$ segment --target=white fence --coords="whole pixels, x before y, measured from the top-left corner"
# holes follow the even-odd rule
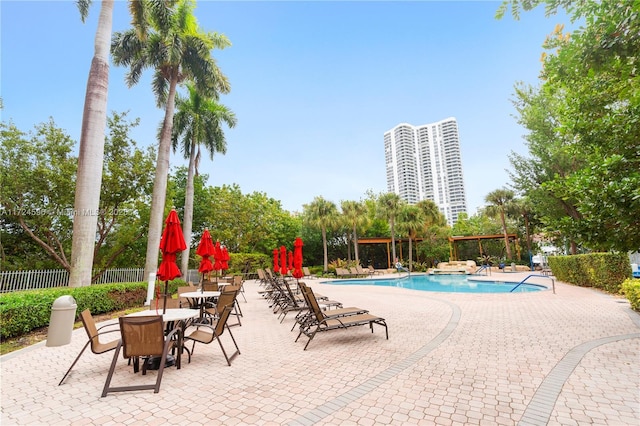
[[[69,272],[63,269],[55,270],[8,271],[0,272],[0,293],[17,291],[61,287],[69,286]],[[122,268],[106,270],[91,284],[102,284],[120,282],[141,282],[145,281],[143,268]]]
[[[4,293],[17,291],[61,287],[65,287],[69,285],[69,272],[63,269],[56,270],[40,270],[18,271],[0,271],[0,293]],[[110,269],[103,272],[92,284],[102,284],[124,282],[145,282],[148,280],[144,276],[144,268],[122,268],[118,269]],[[188,282],[198,283],[201,277],[197,269],[189,269],[187,275],[183,279]],[[93,271],[94,275],[98,271]]]

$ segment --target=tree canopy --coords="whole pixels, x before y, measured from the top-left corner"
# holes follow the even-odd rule
[[[11,240],[14,244],[5,248],[7,270],[32,266],[34,257],[49,258],[50,262],[34,262],[48,268],[57,266],[69,270],[71,266],[69,261],[74,215],[92,214],[97,216],[98,224],[94,246],[93,268],[100,270],[110,267],[140,264],[136,249],[146,231],[153,165],[153,149],[140,150],[128,134],[137,121],[128,121],[125,113],[113,113],[108,120],[108,134],[105,144],[101,201],[98,211],[76,211],[73,207],[77,158],[71,153],[75,142],[51,120],[36,126],[34,132],[24,133],[10,123],[0,123],[0,187],[0,203],[3,209],[1,217],[4,241]]]
[[[640,80],[637,74],[640,57],[640,1],[625,1],[513,0],[503,4],[498,13],[501,17],[511,5],[513,15],[518,17],[521,9],[528,10],[544,4],[549,15],[561,8],[565,9],[574,21],[583,23],[582,27],[568,34],[559,24],[545,41],[540,87],[516,86],[515,102],[520,122],[530,132],[526,137],[529,150],[528,156],[512,153],[511,158],[514,187],[530,199],[534,211],[547,231],[559,231],[571,241],[574,249],[578,245],[594,250],[636,251],[640,246],[640,160]]]

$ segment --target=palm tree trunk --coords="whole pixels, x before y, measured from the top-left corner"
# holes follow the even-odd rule
[[[500,213],[501,222],[503,230],[505,244],[507,259],[510,260],[512,259],[510,246],[508,236],[506,223],[504,211],[501,210]]]
[[[354,250],[355,256],[355,260],[358,265],[360,264],[359,260],[358,241],[357,233],[357,229],[356,225],[354,225],[353,234]]]
[[[531,262],[531,241],[529,225],[529,220],[527,215],[524,215],[525,229],[526,236],[527,248],[529,258],[529,262]]]
[[[397,257],[396,254],[395,235],[395,227],[394,221],[393,217],[390,221],[391,234],[392,240],[392,259],[394,259],[394,263]]]
[[[193,209],[194,199],[194,177],[196,150],[197,144],[194,138],[191,143],[191,149],[190,153],[187,177],[184,212],[183,225],[183,233],[187,248],[182,252],[181,265],[181,270],[184,277],[188,277],[188,266],[191,240],[192,236]]]
[[[412,238],[410,234],[409,236],[409,263],[408,267],[409,271],[412,271],[412,257],[413,259],[412,252]]]
[[[106,123],[109,74],[109,55],[114,0],[103,0],[96,32],[93,57],[87,83],[79,151],[74,208],[74,216],[69,287],[87,286],[91,284],[91,279],[101,187],[104,152],[104,144]]]
[[[324,254],[324,272],[326,273],[328,269],[328,251],[327,244],[326,231],[326,227],[322,227],[323,250]]]
[[[170,87],[166,104],[165,115],[160,138],[157,159],[156,171],[152,196],[148,237],[145,268],[145,278],[148,278],[150,273],[155,273],[158,267],[159,247],[161,237],[168,177],[172,130],[176,89],[178,78],[177,74],[172,76]]]

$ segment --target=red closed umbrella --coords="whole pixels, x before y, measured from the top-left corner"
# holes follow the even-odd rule
[[[221,270],[225,271],[229,269],[228,262],[230,258],[227,247],[223,245],[222,250]]]
[[[287,271],[287,266],[286,261],[287,263],[286,247],[281,245],[280,250],[280,255],[281,271],[281,275],[286,275],[288,270]]]
[[[220,271],[222,268],[222,253],[221,246],[219,240],[217,240],[214,249],[214,264],[213,268],[216,272],[216,283],[218,275],[216,271]]]
[[[198,247],[196,251],[196,254],[202,257],[198,271],[202,273],[204,278],[205,274],[213,270],[213,264],[209,258],[214,255],[214,251],[215,251],[211,236],[207,227],[203,233]]]
[[[166,310],[166,303],[168,288],[168,281],[172,280],[182,275],[176,263],[176,254],[186,249],[186,245],[178,216],[176,211],[172,208],[165,222],[166,225],[161,238],[160,247],[162,254],[162,260],[157,271],[157,278],[162,281],[165,281],[164,301],[163,314]]]
[[[300,237],[297,237],[294,242],[293,265],[294,266],[293,271],[293,276],[298,279],[304,276],[302,269],[303,260],[302,251],[303,243]]]
[[[288,251],[288,271],[293,270],[293,253],[292,251]]]
[[[273,268],[274,272],[278,273],[280,269],[278,261],[279,253],[278,249],[274,247],[273,252]]]

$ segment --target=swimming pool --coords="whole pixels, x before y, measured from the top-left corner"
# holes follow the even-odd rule
[[[509,293],[519,283],[515,282],[506,282],[470,280],[464,275],[437,275],[416,274],[397,278],[387,278],[383,279],[375,278],[324,281],[323,284],[342,285],[361,285],[388,286],[419,290],[423,291],[444,292],[477,293]],[[513,292],[531,292],[544,290],[548,290],[547,286],[525,283],[518,286]]]

